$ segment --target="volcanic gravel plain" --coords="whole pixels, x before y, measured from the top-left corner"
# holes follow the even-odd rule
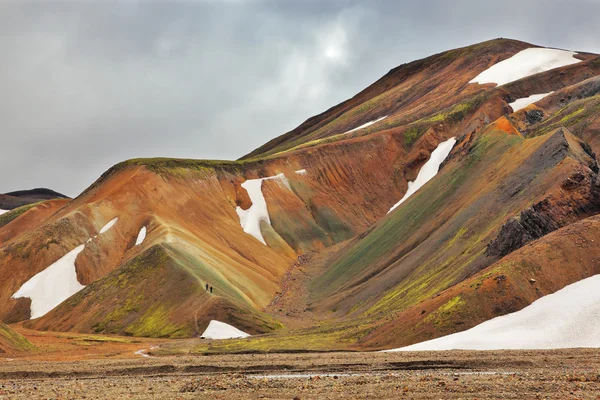
[[[141,356],[150,342],[138,341],[127,343],[107,341],[86,343],[84,336],[52,337],[45,348],[41,339],[36,341],[41,350],[35,355],[14,359],[0,359],[0,399],[284,399],[398,399],[597,399],[600,395],[600,351],[596,349],[493,351],[400,352],[396,353],[372,352],[259,354],[217,355]],[[72,346],[83,347],[82,351],[76,356]],[[59,348],[71,351],[55,352]]]

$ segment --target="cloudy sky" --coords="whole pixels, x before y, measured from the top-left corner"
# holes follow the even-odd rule
[[[1,0],[0,5],[0,132],[0,192],[46,186],[71,196],[77,195],[113,164],[129,158],[162,156],[191,158],[236,159],[270,139],[292,129],[306,119],[350,97],[399,64],[446,50],[498,37],[509,37],[547,46],[600,53],[597,22],[600,17],[600,0],[507,0],[492,2],[477,0],[380,0],[279,0],[113,1],[91,0]]]

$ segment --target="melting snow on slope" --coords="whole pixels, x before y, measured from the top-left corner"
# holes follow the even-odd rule
[[[82,244],[65,255],[54,263],[25,282],[17,292],[11,298],[31,298],[31,319],[42,317],[65,300],[78,292],[85,287],[78,282],[75,263],[78,256],[85,248],[85,244]],[[118,216],[108,223],[100,230],[99,234],[107,232],[118,220]],[[91,238],[85,242],[88,243],[92,240]]]
[[[147,230],[145,226],[140,229],[135,245],[137,245],[135,246],[142,244],[146,237]]]
[[[387,114],[386,116],[379,118],[379,119],[368,122],[358,127],[343,133],[343,134],[347,134],[364,128],[368,127],[383,120],[383,119],[387,118]]]
[[[225,339],[242,338],[249,337],[250,335],[228,324],[215,320],[211,320],[208,326],[204,332],[200,337],[207,339]]]
[[[548,93],[538,94],[534,94],[528,97],[524,98],[517,99],[517,100],[509,104],[512,108],[514,113],[540,100],[553,93],[554,92],[550,92]]]
[[[435,150],[431,154],[430,158],[421,168],[416,179],[412,182],[408,182],[408,189],[404,196],[400,201],[390,208],[389,213],[391,212],[410,197],[413,194],[430,180],[438,173],[440,165],[448,156],[456,142],[455,138],[452,138],[444,142],[441,142]]]
[[[0,209],[0,215],[4,214],[10,211],[11,210],[4,210]]]
[[[468,83],[477,83],[481,84],[490,83],[495,83],[501,85],[521,79],[525,77],[560,67],[581,62],[582,61],[573,57],[578,53],[562,50],[543,48],[530,48],[521,51],[513,56],[492,66],[473,79]]]
[[[16,299],[26,297],[31,299],[31,318],[37,318],[44,315],[68,298],[85,287],[78,282],[76,273],[75,262],[76,258],[84,249],[85,245],[80,245],[61,258],[44,270],[33,277],[24,284],[21,287],[12,297]]]
[[[108,222],[99,232],[99,234],[102,234],[106,232],[112,228],[118,220],[118,217],[115,217],[115,218]]]
[[[572,284],[552,294],[542,297],[527,307],[517,312],[492,319],[465,331],[391,351],[449,350],[456,349],[490,350],[505,349],[543,349],[593,347],[600,347],[600,275],[596,275]]]
[[[260,222],[264,221],[269,224],[271,223],[268,212],[267,204],[262,192],[262,184],[264,180],[276,180],[283,184],[286,188],[291,189],[288,179],[282,173],[275,176],[264,178],[247,180],[241,185],[247,192],[252,203],[251,207],[245,210],[238,206],[236,211],[240,219],[240,224],[245,232],[253,236],[266,245],[266,243],[260,229]]]

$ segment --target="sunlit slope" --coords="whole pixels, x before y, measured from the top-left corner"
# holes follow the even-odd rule
[[[351,134],[358,135],[368,133],[404,130],[405,126],[413,125],[411,135],[418,135],[428,121],[440,122],[448,116],[455,119],[481,105],[490,95],[499,93],[510,96],[513,90],[506,91],[506,87],[513,87],[515,95],[532,90],[537,90],[536,85],[548,87],[547,92],[561,88],[565,82],[575,83],[596,74],[585,70],[597,67],[580,65],[579,61],[594,59],[595,55],[580,53],[569,56],[570,60],[555,65],[565,65],[545,73],[549,76],[559,75],[558,79],[544,79],[543,84],[536,81],[541,74],[526,77],[504,86],[494,88],[495,84],[475,84],[471,82],[478,74],[524,51],[553,51],[549,49],[537,49],[534,45],[510,39],[497,39],[466,47],[452,50],[399,66],[357,95],[317,116],[311,118],[295,129],[270,141],[244,157],[244,159],[272,154],[328,140],[341,140],[345,133],[368,122],[386,118],[379,122]],[[544,70],[534,64],[531,68],[539,72]],[[521,71],[523,77],[528,71]],[[527,80],[535,83],[528,85]]]
[[[83,194],[69,202],[44,203],[3,224],[0,219],[0,321],[13,322],[31,319],[31,299],[13,297],[23,286],[78,247],[82,249],[70,267],[82,289],[38,319],[24,324],[40,329],[163,337],[199,336],[213,319],[253,334],[276,331],[274,335],[231,343],[226,349],[334,349],[395,347],[433,335],[424,319],[430,314],[427,302],[558,229],[597,213],[597,112],[600,66],[597,55],[568,53],[569,63],[501,85],[468,83],[501,60],[513,60],[534,45],[508,40],[496,40],[432,56],[397,68],[353,98],[310,120],[238,161],[155,159],[128,160],[111,168]],[[449,156],[441,165],[440,172],[388,215],[388,210],[407,194],[408,182],[414,182],[442,143],[448,143]],[[515,112],[511,104],[538,94],[549,94]],[[467,322],[452,317],[441,331],[449,333]],[[411,327],[402,322],[408,310],[417,310]],[[286,305],[277,305],[283,292],[292,297]],[[294,267],[301,270],[302,283],[295,284]],[[488,300],[503,313],[514,309]],[[489,314],[483,313],[468,320],[472,324]],[[288,332],[286,323],[304,330]],[[290,317],[286,306],[301,311]]]
[[[321,326],[243,342],[233,342],[226,346],[199,347],[198,351],[238,351],[243,349],[272,350],[277,348],[296,349],[299,342],[314,350],[329,348],[392,348],[462,330],[486,319],[522,308],[540,296],[597,272],[592,266],[596,256],[577,240],[555,247],[539,244],[557,236],[545,235],[562,226],[578,226],[589,241],[595,234],[588,223],[575,222],[600,211],[600,181],[595,171],[597,164],[586,151],[585,144],[563,128],[529,140],[496,128],[505,124],[491,124],[489,129],[466,139],[454,149],[450,159],[437,176],[397,209],[367,232],[340,249],[321,266],[324,272],[311,281],[312,308],[329,321]],[[499,254],[490,254],[493,243],[504,236],[514,220],[541,222],[528,225],[532,230],[508,230],[509,237],[528,234],[522,243],[509,243],[515,246],[505,259]],[[509,284],[496,276],[498,265],[507,273]],[[544,286],[533,286],[528,279],[539,276],[544,278]],[[573,269],[567,267],[566,260],[586,260]],[[561,279],[548,283],[561,268],[565,269]]]
[[[313,285],[315,291],[324,293],[329,300],[335,302],[339,311],[356,310],[356,303],[373,313],[384,312],[405,307],[435,294],[490,264],[494,257],[486,253],[488,243],[497,237],[504,222],[521,211],[541,201],[557,202],[559,225],[578,219],[574,209],[571,216],[560,206],[567,198],[580,202],[582,210],[594,199],[589,186],[576,191],[566,191],[556,184],[578,173],[586,173],[588,184],[595,174],[591,169],[596,163],[584,152],[580,141],[566,131],[560,130],[541,137],[526,140],[520,137],[493,130],[484,133],[471,144],[465,143],[463,149],[457,148],[452,159],[431,184],[426,186],[343,253]]]
[[[330,147],[317,154],[307,151],[296,156],[251,163],[221,163],[181,160],[136,160],[116,166],[82,195],[55,213],[39,229],[16,237],[4,248],[0,266],[8,278],[1,289],[5,300],[0,307],[6,321],[19,321],[30,317],[28,298],[10,299],[26,281],[78,246],[85,245],[75,262],[78,281],[87,288],[33,325],[41,329],[95,331],[103,327],[115,305],[106,303],[104,312],[90,313],[84,305],[91,299],[99,306],[96,290],[102,291],[102,279],[113,273],[130,275],[138,272],[127,268],[127,263],[155,245],[168,250],[168,267],[184,271],[186,278],[204,293],[206,283],[214,287],[215,306],[197,307],[193,314],[178,312],[188,301],[174,296],[178,303],[169,306],[164,319],[186,326],[170,330],[167,335],[193,335],[215,314],[224,316],[219,320],[234,321],[237,314],[251,311],[258,316],[278,292],[281,279],[299,254],[320,249],[356,235],[385,214],[401,193],[392,171],[398,167],[406,153],[403,145],[394,138],[377,137]],[[243,231],[236,208],[251,206],[248,194],[240,185],[248,179],[285,174],[290,187],[268,180],[263,183],[262,192],[269,208],[271,224],[260,223],[266,245]],[[105,325],[107,330],[122,333],[133,323],[128,321]],[[262,317],[255,317],[256,324],[244,323],[245,330],[252,332],[264,331]],[[167,274],[164,283],[144,286],[148,293],[162,291],[171,275]],[[139,308],[149,309],[159,300],[145,295]],[[424,148],[434,146],[441,136],[431,134],[423,144]],[[132,328],[135,334],[165,335],[161,332]],[[148,234],[140,246],[135,243],[143,227]],[[114,219],[118,219],[108,231],[100,233],[102,227]],[[81,302],[83,308],[78,312],[73,311],[73,301]],[[367,160],[354,158],[355,151],[362,151]],[[145,258],[137,264],[152,263],[151,259]],[[418,162],[409,168],[418,169]]]
[[[393,342],[403,346],[466,330],[480,323],[495,317],[520,310],[543,296],[557,291],[570,284],[600,273],[600,249],[596,244],[600,229],[600,217],[594,216],[564,227],[510,254],[479,273],[461,283],[418,305],[398,314],[395,319],[365,338],[365,344],[379,346],[393,338]],[[573,314],[584,312],[586,310],[572,309]],[[555,325],[546,320],[548,330]],[[488,346],[500,345],[489,341]],[[566,330],[570,327],[562,325]]]

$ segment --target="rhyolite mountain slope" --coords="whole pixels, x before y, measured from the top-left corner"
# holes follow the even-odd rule
[[[521,309],[540,297],[598,272],[596,249],[574,244],[592,237],[600,207],[600,185],[596,155],[600,150],[600,59],[597,55],[541,48],[514,40],[498,39],[428,57],[396,68],[356,96],[309,120],[237,161],[212,161],[161,159],[130,160],[114,166],[75,200],[34,207],[0,228],[0,320],[11,323],[30,319],[37,299],[52,296],[35,285],[57,267],[77,278],[76,290],[46,314],[25,323],[28,327],[45,330],[96,332],[158,337],[192,337],[200,335],[212,320],[222,321],[258,337],[199,346],[196,351],[376,349],[398,347],[465,329],[493,317]],[[456,142],[437,175],[389,214],[388,210],[402,198],[436,148],[453,137]],[[500,86],[484,80],[488,76],[515,79]],[[538,101],[522,107],[533,94]],[[35,298],[13,296],[25,291]],[[77,249],[74,261],[67,256]]]

